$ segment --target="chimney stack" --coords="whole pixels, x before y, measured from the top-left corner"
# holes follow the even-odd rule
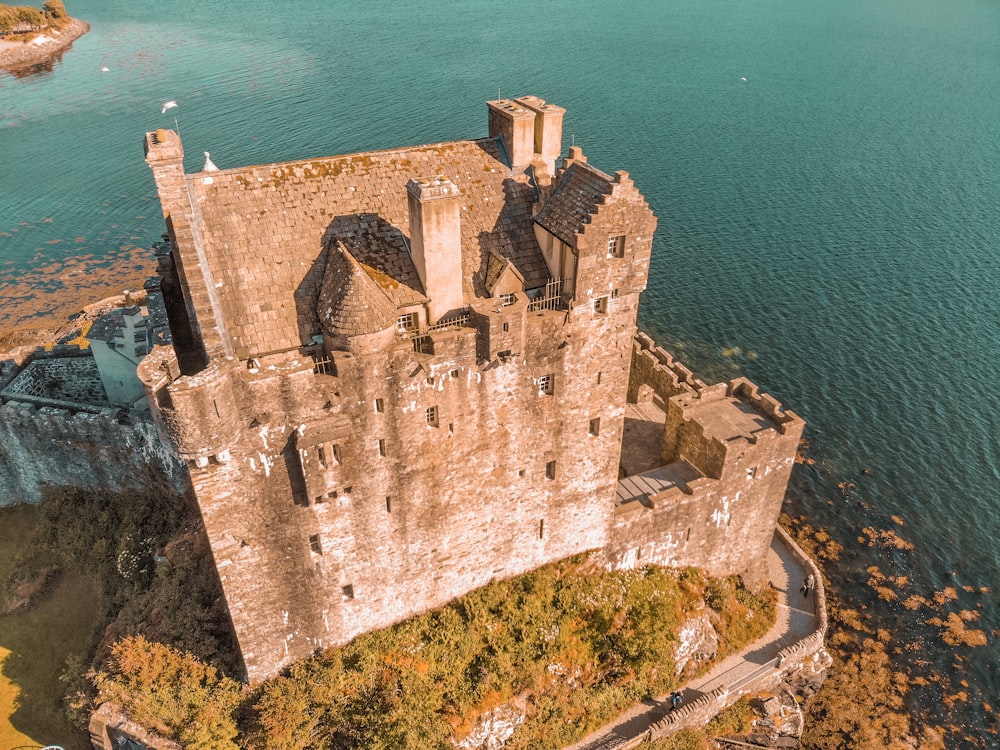
[[[144,148],[146,161],[152,169],[164,217],[169,217],[174,210],[181,210],[186,202],[183,159],[184,154],[180,136],[172,130],[159,129],[145,134]]]
[[[489,138],[500,136],[511,162],[510,166],[516,172],[522,171],[532,163],[535,151],[535,112],[522,106],[515,101],[504,99],[487,102],[489,113]]]
[[[464,307],[460,221],[461,197],[459,189],[445,177],[425,180],[411,180],[407,183],[411,256],[429,301],[428,310],[429,323],[436,323],[449,312]]]
[[[534,127],[534,151],[535,157],[543,162],[547,175],[554,175],[556,161],[562,153],[562,128],[565,109],[556,105],[548,103],[536,96],[517,97],[516,102],[535,114]]]

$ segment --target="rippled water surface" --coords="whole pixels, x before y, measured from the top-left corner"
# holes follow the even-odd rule
[[[573,138],[599,168],[629,170],[661,219],[640,323],[708,379],[747,374],[808,419],[815,466],[798,472],[791,507],[830,527],[847,548],[835,585],[918,652],[946,682],[913,692],[914,708],[934,710],[942,693],[966,679],[969,701],[957,701],[952,719],[973,736],[986,737],[981,701],[1000,702],[1000,545],[1000,303],[1000,4],[993,0],[848,0],[809,4],[790,0],[525,1],[331,2],[75,0],[69,10],[94,26],[51,71],[19,78],[0,74],[0,289],[7,306],[30,272],[45,291],[61,289],[81,256],[112,265],[158,238],[163,226],[140,142],[146,129],[180,124],[190,170],[200,168],[206,149],[220,168],[485,135],[487,98],[533,92],[567,107],[566,146]],[[923,612],[875,600],[863,569],[873,564],[910,580],[901,597],[956,587],[960,599],[950,607],[979,612],[988,646],[955,651],[937,642]],[[872,551],[856,541],[863,526],[892,527],[916,545],[913,551]],[[180,105],[162,116],[167,99]]]

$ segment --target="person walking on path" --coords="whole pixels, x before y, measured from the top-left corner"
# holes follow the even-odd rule
[[[675,691],[671,693],[669,700],[671,706],[671,710],[677,709],[683,702],[683,696],[679,691]]]

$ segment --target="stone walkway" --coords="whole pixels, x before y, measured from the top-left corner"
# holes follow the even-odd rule
[[[727,686],[731,689],[750,682],[772,665],[779,651],[801,640],[816,630],[819,622],[813,608],[815,593],[807,599],[798,590],[808,571],[796,559],[777,533],[773,538],[768,558],[770,580],[778,593],[776,622],[766,635],[750,645],[740,653],[732,655],[716,665],[709,673],[690,682],[681,689],[685,702],[689,702],[720,687]],[[669,712],[668,696],[662,696],[655,700],[645,701],[564,750],[610,750],[639,736]]]

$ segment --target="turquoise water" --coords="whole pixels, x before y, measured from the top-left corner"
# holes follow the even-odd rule
[[[918,643],[927,666],[898,656],[915,673],[939,672],[946,682],[912,692],[913,708],[940,720],[939,698],[968,680],[969,701],[956,703],[950,717],[975,739],[953,739],[948,746],[989,746],[980,701],[1000,702],[999,633],[984,648],[944,648],[924,621],[932,614],[877,601],[866,585],[868,564],[910,579],[900,598],[956,586],[960,597],[946,611],[977,610],[977,629],[1000,630],[1000,335],[1000,4],[994,0],[851,0],[818,5],[785,0],[628,2],[584,0],[387,2],[268,2],[76,0],[69,10],[94,26],[51,72],[20,78],[0,75],[0,276],[11,289],[19,275],[85,252],[111,261],[129,245],[146,246],[163,231],[150,174],[142,158],[142,132],[179,122],[191,170],[200,168],[205,149],[223,167],[486,135],[485,99],[532,92],[567,107],[566,132],[604,170],[628,169],[660,218],[650,281],[640,312],[641,324],[708,379],[747,374],[808,419],[815,466],[798,470],[790,509],[828,525],[846,549],[834,583],[903,644]],[[864,526],[892,527],[916,545],[913,551],[874,551],[856,542]],[[181,106],[162,116],[161,105],[172,98]]]

